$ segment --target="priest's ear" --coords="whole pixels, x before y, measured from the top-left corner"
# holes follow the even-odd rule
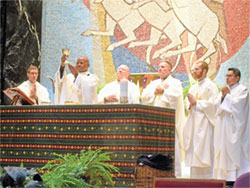
[[[240,76],[235,76],[238,83],[240,80]]]

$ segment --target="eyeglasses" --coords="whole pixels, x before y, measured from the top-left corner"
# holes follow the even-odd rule
[[[226,75],[226,77],[234,77],[234,75]]]
[[[38,75],[38,73],[36,72],[29,72],[29,74],[34,75]]]

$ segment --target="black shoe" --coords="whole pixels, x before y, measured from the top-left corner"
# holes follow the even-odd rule
[[[233,188],[234,182],[235,181],[227,181],[226,184],[226,188]]]

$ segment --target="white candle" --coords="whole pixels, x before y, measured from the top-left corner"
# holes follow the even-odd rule
[[[126,79],[121,79],[120,82],[120,103],[128,103],[128,80]]]

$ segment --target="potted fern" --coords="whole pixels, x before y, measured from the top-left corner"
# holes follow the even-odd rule
[[[112,178],[114,177],[113,172],[119,173],[119,169],[116,167],[106,162],[111,160],[109,156],[112,152],[104,152],[100,149],[94,150],[88,149],[90,150],[84,151],[85,150],[80,151],[80,154],[72,154],[64,155],[54,154],[57,158],[49,162],[43,167],[41,169],[47,171],[42,176],[43,181],[45,187],[53,188],[70,187],[103,187],[107,181],[108,185],[114,186]]]

